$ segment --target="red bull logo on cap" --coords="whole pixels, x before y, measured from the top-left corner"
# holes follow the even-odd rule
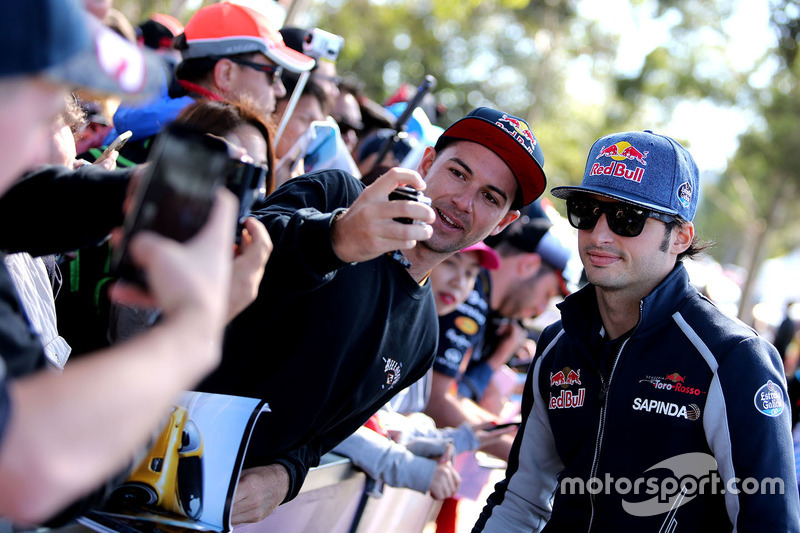
[[[497,120],[496,125],[505,131],[521,145],[531,154],[533,154],[537,142],[533,134],[528,125],[525,121],[503,114],[503,116]]]
[[[640,167],[633,169],[629,169],[624,161],[634,161],[643,166],[647,165],[646,159],[649,152],[647,151],[642,152],[626,141],[622,141],[615,144],[602,148],[596,157],[598,159],[608,157],[615,161],[612,165],[604,166],[599,163],[594,163],[590,169],[589,176],[595,176],[608,175],[617,177],[621,177],[627,180],[641,183],[645,169]]]
[[[601,149],[596,159],[600,159],[602,157],[609,157],[617,161],[630,160],[636,161],[645,167],[647,163],[645,160],[649,152],[647,151],[641,152],[629,143],[625,141],[620,142],[615,144]]]

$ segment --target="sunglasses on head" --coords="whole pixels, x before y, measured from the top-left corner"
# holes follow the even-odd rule
[[[238,58],[231,57],[227,57],[231,62],[245,66],[261,72],[265,73],[270,83],[275,84],[281,80],[283,70],[282,66],[262,64]]]
[[[654,211],[631,204],[622,202],[603,202],[587,196],[575,195],[567,198],[567,210],[569,223],[578,230],[590,230],[594,228],[601,215],[605,213],[607,223],[612,232],[622,237],[636,237],[643,231],[647,218],[654,218],[667,223],[674,221],[676,217]]]

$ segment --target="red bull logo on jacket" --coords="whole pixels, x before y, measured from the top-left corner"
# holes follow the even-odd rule
[[[589,174],[591,176],[609,175],[610,176],[621,177],[627,180],[641,183],[645,169],[641,167],[629,169],[626,163],[628,161],[633,161],[643,166],[647,166],[646,159],[649,151],[641,151],[626,141],[622,141],[606,147],[602,147],[595,159],[607,158],[611,158],[614,162],[607,166],[604,166],[600,163],[594,163],[591,168]]]
[[[580,369],[574,370],[569,367],[564,367],[562,370],[554,373],[550,372],[550,383],[551,387],[558,386],[565,388],[571,385],[581,385],[580,374]]]
[[[560,409],[575,408],[583,406],[585,398],[585,388],[581,388],[576,392],[565,390],[561,390],[560,395],[556,396],[551,393],[549,403],[549,409]]]
[[[497,120],[496,125],[508,133],[532,155],[536,145],[536,140],[528,125],[525,121],[514,118],[504,114],[501,118]]]

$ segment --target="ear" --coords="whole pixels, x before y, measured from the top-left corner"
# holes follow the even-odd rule
[[[674,234],[670,248],[673,253],[677,255],[689,248],[694,238],[694,228],[692,222],[687,222],[675,229]]]
[[[236,84],[237,69],[234,68],[234,63],[227,59],[223,58],[216,63],[212,72],[213,78],[214,92],[220,93],[224,95],[232,91]]]
[[[520,210],[510,210],[501,220],[495,228],[491,231],[489,235],[495,235],[499,233],[520,216]]]
[[[423,179],[425,178],[432,165],[436,155],[436,151],[433,147],[429,146],[425,149],[424,154],[418,166],[417,170]]]
[[[542,263],[541,256],[535,253],[524,253],[517,256],[519,259],[516,270],[520,279],[530,279],[539,269]]]

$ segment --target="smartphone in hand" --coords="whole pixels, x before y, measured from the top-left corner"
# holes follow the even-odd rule
[[[194,236],[208,219],[217,188],[223,185],[230,167],[227,144],[221,140],[180,125],[170,124],[156,139],[150,152],[145,174],[136,186],[132,204],[125,217],[121,243],[112,251],[111,266],[112,272],[125,279],[146,287],[145,275],[132,262],[128,250],[130,239],[140,230],[150,230],[172,239],[183,242]]]
[[[127,130],[115,138],[101,154],[95,161],[94,164],[98,164],[107,159],[110,155],[112,151],[119,151],[130,139],[132,135],[132,131]]]

